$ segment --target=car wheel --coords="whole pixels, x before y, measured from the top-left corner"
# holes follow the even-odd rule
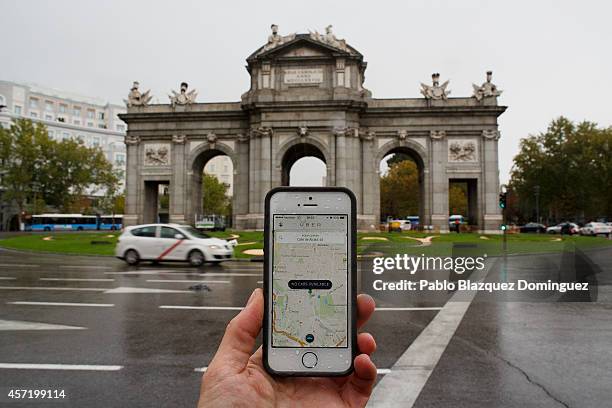
[[[190,265],[195,267],[200,266],[205,262],[205,258],[203,253],[201,251],[197,250],[192,250],[189,254],[188,256],[188,260],[190,264]]]
[[[83,231],[83,227],[79,227],[78,226],[77,231]]]
[[[131,249],[125,252],[124,256],[125,262],[129,265],[136,265],[139,263],[140,259],[139,255],[136,250]]]

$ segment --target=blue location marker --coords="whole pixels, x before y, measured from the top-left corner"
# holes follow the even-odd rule
[[[312,334],[308,334],[305,336],[305,340],[309,343],[312,343],[314,340],[314,335]]]

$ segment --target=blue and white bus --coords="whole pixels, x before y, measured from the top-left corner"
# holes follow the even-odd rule
[[[106,215],[102,216],[75,214],[42,214],[38,215],[32,215],[30,219],[26,220],[25,231],[75,231],[98,230],[118,230],[122,228],[122,215]]]
[[[99,230],[122,230],[123,215],[102,215],[99,219]]]

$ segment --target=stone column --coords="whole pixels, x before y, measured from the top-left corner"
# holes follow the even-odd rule
[[[448,220],[449,214],[448,204],[449,184],[448,177],[446,173],[446,167],[448,159],[448,152],[446,136],[446,131],[434,130],[430,132],[431,150],[430,171],[432,171],[431,180],[431,225],[442,233],[447,233],[449,230]]]
[[[244,134],[237,135],[236,152],[236,163],[234,163],[234,179],[233,202],[233,225],[237,228],[244,228],[243,223],[244,216],[249,213],[249,136]]]
[[[271,187],[271,176],[272,172],[271,163],[271,145],[272,129],[268,128],[260,128],[256,130],[252,130],[249,152],[249,172],[251,176],[249,179],[249,211],[247,224],[247,228],[258,229],[263,229],[263,224],[264,202],[265,196]]]
[[[187,181],[186,147],[187,137],[184,135],[173,135],[172,140],[172,164],[173,170],[172,179],[170,183],[169,221],[169,222],[183,224],[187,223],[191,224],[195,221],[192,219],[186,219],[186,198],[185,193],[188,180]]]
[[[362,177],[361,184],[362,190],[361,194],[362,200],[362,204],[361,208],[363,216],[363,220],[362,224],[364,229],[376,229],[379,223],[380,214],[379,203],[380,199],[379,182],[379,173],[376,161],[374,148],[375,144],[375,133],[363,130],[359,130],[359,135],[361,142],[361,149]]]
[[[347,187],[347,172],[346,174],[347,166],[346,137],[344,128],[337,128],[333,130],[335,138],[335,186],[340,186]]]
[[[482,132],[483,141],[481,166],[482,166],[482,193],[483,200],[482,205],[479,206],[482,217],[481,229],[486,233],[497,234],[501,233],[500,226],[503,221],[501,210],[498,205],[499,183],[498,150],[498,141],[500,137],[500,132],[496,129],[487,129]]]
[[[125,192],[125,208],[123,222],[124,226],[127,226],[139,224],[142,220],[140,219],[142,211],[139,211],[138,204],[138,197],[140,188],[139,184],[140,174],[139,150],[140,140],[139,136],[133,136],[128,134],[125,138],[126,150],[126,159]]]

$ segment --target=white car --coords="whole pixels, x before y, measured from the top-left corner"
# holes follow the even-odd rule
[[[551,226],[546,228],[546,232],[552,234],[560,234],[562,228],[565,223],[561,223],[554,226]],[[579,232],[580,228],[577,224],[573,223],[569,223],[570,225],[570,234],[574,234]]]
[[[130,265],[135,265],[142,261],[151,261],[155,262],[168,261],[183,261],[188,262],[193,266],[199,266],[206,262],[220,262],[234,257],[235,240],[229,241],[216,238],[212,238],[188,225],[170,224],[147,224],[127,227],[119,238],[115,251],[115,255]]]
[[[607,235],[612,233],[612,227],[600,222],[592,222],[587,224],[580,229],[580,235],[589,235],[593,236],[600,235]]]

